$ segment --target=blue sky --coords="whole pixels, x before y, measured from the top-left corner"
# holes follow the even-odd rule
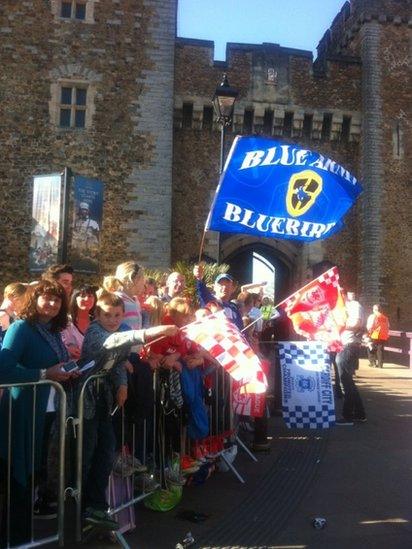
[[[215,41],[215,60],[225,60],[226,42],[254,43],[259,44],[266,42],[277,43],[284,47],[289,47],[313,51],[315,56],[317,44],[340,9],[344,4],[346,0],[178,0],[178,36]]]

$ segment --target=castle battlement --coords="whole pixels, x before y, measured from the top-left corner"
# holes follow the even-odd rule
[[[352,0],[345,2],[340,11],[334,19],[329,29],[326,30],[317,47],[317,63],[319,64],[323,61],[331,56],[344,55],[351,51],[351,43],[353,39],[357,34],[364,23],[375,20],[381,23],[392,23],[395,25],[405,25],[412,26],[412,21],[410,13],[411,8],[411,4],[410,0]]]

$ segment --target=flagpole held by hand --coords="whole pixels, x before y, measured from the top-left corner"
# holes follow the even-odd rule
[[[262,319],[262,315],[254,320],[240,331],[242,333],[246,331],[252,326],[260,320]],[[272,320],[278,317],[279,315],[280,314],[276,311],[270,316],[269,320]],[[275,306],[274,305],[273,309],[277,309],[275,308],[279,305]]]

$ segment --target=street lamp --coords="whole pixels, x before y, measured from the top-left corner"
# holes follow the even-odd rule
[[[221,136],[220,159],[220,174],[222,174],[224,162],[224,149],[226,128],[230,126],[232,122],[234,107],[235,102],[239,92],[234,88],[230,87],[226,73],[223,73],[221,84],[216,89],[213,98],[213,104],[218,123],[221,123]]]

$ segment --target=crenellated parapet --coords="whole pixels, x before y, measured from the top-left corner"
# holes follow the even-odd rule
[[[227,48],[227,58],[225,62],[213,62],[213,42],[179,38],[176,43],[176,73],[174,103],[174,129],[181,130],[218,131],[212,107],[212,97],[223,72],[227,73],[231,85],[240,91],[235,106],[232,131],[238,134],[259,134],[294,140],[346,142],[359,142],[361,118],[360,76],[361,72],[359,57],[332,60],[327,71],[319,75],[314,69],[311,52],[281,47],[277,44],[265,43],[259,45],[228,43]]]
[[[355,40],[363,24],[373,21],[376,21],[382,24],[392,24],[396,26],[404,25],[412,28],[411,4],[410,0],[352,0],[345,2],[340,11],[336,16],[329,29],[327,29],[317,47],[318,56],[316,64],[320,64],[330,57],[338,55],[349,55],[359,51],[359,45]]]
[[[241,101],[236,104],[233,118],[232,131],[237,134],[248,134],[263,135],[295,140],[346,142],[359,142],[361,131],[361,115],[359,111],[307,108],[301,105],[291,104],[287,105]],[[220,127],[214,116],[210,97],[175,96],[174,109],[174,128],[178,130],[192,129],[204,132],[219,131]]]

